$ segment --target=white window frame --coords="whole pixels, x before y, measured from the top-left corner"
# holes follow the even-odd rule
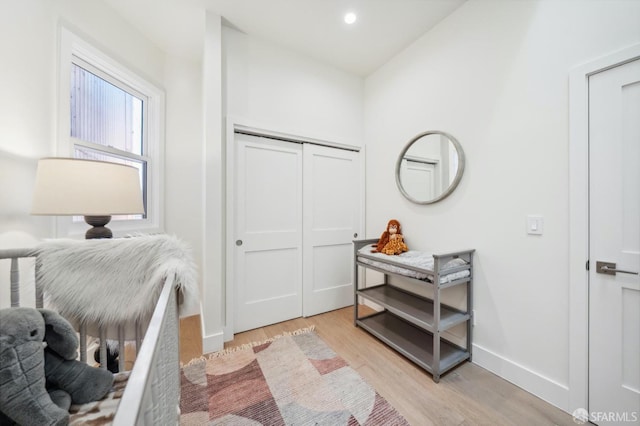
[[[164,213],[161,198],[164,189],[162,169],[164,171],[164,132],[165,96],[162,90],[69,30],[61,26],[60,35],[58,77],[58,132],[56,152],[59,157],[74,157],[74,145],[89,147],[93,145],[71,137],[70,120],[70,82],[71,64],[75,63],[84,68],[86,64],[103,74],[98,76],[112,83],[116,82],[125,90],[131,89],[143,95],[146,103],[143,125],[143,155],[147,163],[147,205],[146,217],[142,219],[111,221],[108,226],[113,232],[114,236],[121,236],[134,232],[143,232],[147,233],[164,232]],[[56,221],[57,236],[77,237],[83,235],[90,226],[83,222],[73,222],[72,217],[59,217]],[[102,151],[109,153],[109,147],[101,147]],[[75,57],[81,60],[74,62]],[[136,157],[133,153],[132,158]]]

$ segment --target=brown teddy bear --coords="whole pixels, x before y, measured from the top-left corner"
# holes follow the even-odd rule
[[[390,255],[397,255],[402,253],[408,251],[408,247],[404,242],[400,224],[397,220],[393,219],[388,222],[386,230],[382,234],[378,242],[375,246],[376,248],[371,252],[378,252]]]

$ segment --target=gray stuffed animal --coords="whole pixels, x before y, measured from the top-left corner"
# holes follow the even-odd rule
[[[71,403],[79,404],[102,399],[111,388],[113,381],[113,374],[106,370],[92,367],[76,360],[78,344],[78,338],[72,327],[62,316],[51,310],[19,307],[0,310],[0,424],[11,424],[10,420],[20,425],[66,425],[69,420],[68,410]]]

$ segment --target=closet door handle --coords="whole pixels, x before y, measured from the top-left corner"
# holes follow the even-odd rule
[[[359,237],[358,236],[358,233],[354,233],[353,236],[355,238]]]
[[[611,275],[616,275],[616,273],[623,273],[627,274],[638,275],[638,272],[616,269],[616,263],[599,261],[596,261],[596,272],[599,273]]]
[[[238,246],[242,246],[243,242],[243,241],[239,239],[240,240],[236,240],[236,245]]]

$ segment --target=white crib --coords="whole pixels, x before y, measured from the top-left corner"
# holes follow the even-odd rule
[[[114,416],[112,424],[121,426],[138,425],[168,425],[177,424],[179,420],[180,383],[179,348],[179,300],[178,283],[175,276],[167,276],[164,281],[162,288],[146,330],[142,330],[140,324],[135,324],[135,338],[137,351],[133,367],[129,374],[125,389]],[[32,266],[21,268],[21,263],[28,264],[28,258],[37,258],[33,249],[0,250],[0,260],[10,261],[11,307],[21,306],[20,293],[21,284],[20,279],[21,269],[38,270],[39,261],[31,262]],[[78,331],[80,335],[80,361],[87,362],[87,328],[91,329],[91,324],[81,324]],[[33,280],[35,284],[35,301],[24,301],[23,305],[43,307],[43,296],[46,291],[38,282],[37,271]],[[99,328],[100,340],[100,359],[107,360],[105,332]],[[125,347],[124,328],[118,330],[120,349]],[[119,367],[121,372],[126,371],[125,358],[123,353],[119,358]],[[77,420],[71,423],[83,423]],[[106,369],[106,361],[102,367]]]

